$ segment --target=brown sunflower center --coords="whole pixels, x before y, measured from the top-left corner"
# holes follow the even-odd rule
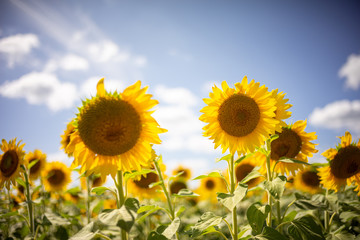
[[[134,182],[139,188],[141,188],[148,189],[150,184],[158,181],[159,179],[157,174],[151,172],[147,174],[145,175],[147,176],[141,176],[141,179],[137,181],[135,179]]]
[[[55,186],[63,184],[63,183],[65,179],[65,175],[63,171],[59,169],[54,169],[49,172],[49,177],[47,179],[50,184]]]
[[[250,164],[240,164],[236,167],[235,172],[236,178],[238,182],[242,180],[253,170],[255,166]],[[246,183],[249,185],[251,185],[257,179],[252,179]]]
[[[187,187],[187,186],[184,182],[178,181],[173,182],[170,186],[170,190],[171,194],[176,194],[182,189],[186,189]]]
[[[333,159],[330,163],[331,172],[334,176],[338,178],[343,179],[351,177],[360,172],[360,149],[355,146],[351,145],[340,149]]]
[[[179,176],[181,177],[186,178],[188,177],[188,172],[185,170],[181,170],[177,171],[177,174],[181,172],[183,173]]]
[[[247,96],[240,94],[235,94],[224,101],[219,108],[218,113],[218,120],[221,127],[225,132],[232,136],[238,137],[242,137],[247,135],[253,132],[257,125],[260,119],[260,111],[258,106],[256,102],[251,98]]]
[[[208,190],[212,190],[215,186],[215,182],[212,180],[208,180],[205,182],[205,186]]]
[[[40,159],[35,158],[33,159],[32,159],[28,162],[30,163],[34,161],[38,160],[30,169],[30,175],[32,175],[38,173],[39,169],[40,171],[41,164]]]
[[[102,185],[102,182],[101,177],[94,177],[93,181],[92,182],[92,187],[98,187]]]
[[[1,159],[0,166],[0,170],[3,176],[6,177],[11,177],[17,169],[19,164],[19,158],[15,150],[9,150],[5,152]]]
[[[302,181],[303,181],[305,185],[312,187],[319,187],[320,183],[320,180],[316,172],[310,171],[306,171],[301,175]]]
[[[93,151],[94,153],[106,156],[112,156],[119,155],[128,151],[133,148],[139,139],[142,127],[140,117],[132,105],[119,99],[114,98],[110,99],[106,98],[99,98],[95,103],[89,104],[81,114],[81,118],[78,125],[79,133],[81,138],[87,147]]]
[[[283,129],[282,133],[278,133],[279,137],[271,142],[271,159],[275,160],[279,160],[282,157],[293,158],[297,156],[301,149],[302,145],[302,141],[298,134],[290,129]]]

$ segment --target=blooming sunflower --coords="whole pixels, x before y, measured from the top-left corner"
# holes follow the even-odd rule
[[[140,200],[145,199],[151,199],[160,197],[160,194],[156,191],[161,189],[162,188],[158,185],[151,188],[148,186],[151,184],[159,181],[159,178],[157,174],[153,172],[149,172],[149,173],[142,175],[140,179],[129,179],[128,183],[128,187],[127,189],[129,193],[140,198]]]
[[[171,182],[169,187],[171,195],[172,194],[176,194],[182,189],[187,189],[187,187],[186,180],[183,178],[177,178],[179,179],[175,179]]]
[[[319,193],[321,190],[320,184],[320,180],[316,170],[312,167],[308,167],[304,169],[299,171],[294,178],[294,187],[299,190],[313,194]]]
[[[203,127],[205,137],[213,140],[215,147],[221,146],[223,154],[229,149],[231,154],[237,152],[240,154],[254,151],[256,147],[261,146],[271,133],[275,133],[276,125],[280,122],[275,117],[276,105],[276,101],[268,90],[264,85],[260,87],[260,83],[256,83],[253,79],[249,84],[246,75],[240,83],[235,83],[235,89],[229,87],[225,80],[222,83],[222,90],[215,85],[209,95],[211,97],[203,100],[207,105],[200,112],[204,113],[200,116],[200,120],[208,124]]]
[[[238,164],[235,167],[235,174],[237,181],[238,182],[239,182],[245,178],[256,166],[259,166],[259,158],[262,158],[262,153],[258,152],[257,152],[253,155],[248,157],[243,160]],[[252,179],[246,183],[248,185],[248,189],[255,187],[263,181],[265,180],[264,177],[258,177],[253,179]]]
[[[10,189],[10,183],[15,184],[15,179],[21,174],[20,167],[24,162],[24,157],[25,153],[23,150],[24,144],[20,145],[21,141],[16,144],[16,138],[8,142],[2,138],[2,144],[1,142],[0,147],[3,153],[0,157],[0,189],[2,189],[5,185],[7,189]]]
[[[116,200],[112,199],[105,199],[103,204],[103,208],[106,209],[117,209],[117,204]]]
[[[286,123],[282,120],[284,119],[288,119],[291,115],[291,113],[290,111],[286,111],[293,105],[287,103],[288,101],[288,99],[284,99],[284,98],[286,94],[282,92],[279,92],[278,94],[278,89],[274,89],[271,93],[272,97],[275,98],[276,102],[275,118],[278,120],[279,120],[279,124],[275,125],[277,126],[276,130],[277,132],[281,132],[282,131],[282,127],[286,127]]]
[[[295,171],[304,168],[303,164],[295,163],[277,162],[280,158],[284,157],[299,160],[303,162],[308,162],[307,157],[312,157],[313,153],[315,153],[319,150],[314,149],[317,144],[312,143],[311,141],[317,139],[315,132],[307,133],[304,131],[306,127],[306,120],[298,120],[293,125],[289,125],[283,128],[281,133],[276,133],[280,136],[271,142],[271,148],[270,165],[272,170],[274,166],[277,163],[275,171],[282,174],[286,173],[295,175]],[[263,167],[266,163],[266,156],[264,162]]]
[[[37,149],[33,151],[35,152],[30,152],[25,155],[25,160],[28,164],[34,161],[38,160],[30,169],[30,174],[29,176],[31,180],[36,180],[41,174],[41,173],[45,167],[46,163],[46,154],[45,154],[40,150]]]
[[[221,178],[213,177],[209,177],[201,179],[199,188],[195,191],[196,193],[200,195],[198,200],[202,200],[209,201],[214,204],[215,203],[217,203],[217,192],[226,192],[226,185],[225,181]]]
[[[151,99],[152,95],[146,93],[147,87],[141,89],[141,82],[139,81],[125,89],[122,93],[115,92],[113,93],[106,92],[104,86],[104,78],[97,83],[97,95],[94,97],[83,102],[83,106],[80,108],[74,123],[75,129],[71,136],[68,151],[73,152],[74,158],[73,167],[81,166],[80,171],[88,174],[95,173],[100,173],[102,178],[109,174],[114,178],[118,170],[126,171],[141,170],[142,166],[146,166],[151,158],[152,144],[161,144],[158,134],[165,132],[151,115],[152,111],[150,111],[159,101]]]
[[[61,135],[61,143],[60,141],[61,146],[60,149],[64,149],[64,151],[70,158],[73,154],[73,152],[69,150],[72,149],[68,147],[71,139],[71,135],[75,132],[74,119],[67,124],[66,130],[65,130],[63,135]]]
[[[334,190],[336,192],[346,185],[350,185],[355,181],[356,190],[359,190],[360,178],[360,138],[357,144],[352,142],[352,137],[350,133],[346,131],[344,136],[340,137],[341,142],[336,149],[331,148],[325,151],[322,155],[329,161],[329,165],[318,169],[321,183],[325,188]]]
[[[46,164],[44,171],[42,172],[43,182],[46,191],[53,192],[57,192],[66,190],[67,185],[71,182],[71,171],[64,163],[58,162],[51,162]]]
[[[174,169],[172,173],[173,175],[177,175],[178,173],[183,172],[179,177],[179,178],[183,178],[185,180],[189,180],[191,177],[191,169],[183,166],[181,165],[180,165],[175,169]]]
[[[106,176],[103,180],[100,175],[101,174],[90,174],[92,175],[88,176],[90,179],[90,189],[93,188],[101,186],[106,182]],[[81,177],[80,180],[80,184],[82,189],[85,190],[87,189],[86,177]]]

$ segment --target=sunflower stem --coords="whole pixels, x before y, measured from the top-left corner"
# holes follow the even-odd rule
[[[33,205],[30,192],[30,187],[28,171],[27,168],[24,172],[25,177],[26,191],[26,195],[28,211],[30,226],[30,231],[33,236],[34,236],[35,230],[34,222],[34,218]]]
[[[91,191],[90,186],[90,177],[91,175],[86,177],[86,187],[87,191],[86,200],[86,209],[87,223],[88,225],[91,221],[90,208],[90,202],[91,194],[90,189]]]
[[[122,171],[119,170],[117,173],[117,181],[115,181],[115,182],[117,189],[118,196],[117,199],[117,204],[119,210],[122,206],[123,206],[125,202],[125,198],[123,186],[123,175]],[[126,231],[123,229],[121,229],[121,239],[123,240],[127,240],[128,238]]]
[[[329,229],[329,220],[330,222],[329,217],[329,213],[326,209],[324,212],[324,224],[325,232],[327,233]],[[327,199],[328,193],[328,189],[326,189],[325,199]]]
[[[271,227],[272,223],[272,200],[271,195],[268,191],[268,204],[270,207],[270,211],[267,218],[267,226],[270,227]],[[267,179],[270,183],[272,180],[272,176],[270,164],[270,154],[268,154],[266,158],[266,163],[267,175]]]
[[[234,156],[232,153],[231,158],[229,164],[229,171],[230,177],[229,175],[230,181],[230,193],[233,194],[236,188],[236,178],[234,168],[235,168],[234,163]],[[237,207],[235,206],[232,211],[233,229],[233,236],[232,236],[234,240],[237,239],[238,234],[237,221],[237,212],[236,214]]]

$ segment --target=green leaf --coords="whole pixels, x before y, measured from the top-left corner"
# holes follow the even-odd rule
[[[149,211],[154,209],[158,209],[159,207],[156,205],[144,205],[146,206],[141,206],[137,211],[138,214]]]
[[[216,160],[214,161],[219,162],[223,160],[228,161],[230,161],[230,160],[232,156],[232,154],[229,154],[220,158],[216,158]]]
[[[113,191],[114,190],[107,188],[109,187],[100,186],[98,187],[96,187],[92,188],[91,192],[95,193],[97,195],[101,195],[105,193],[105,192],[109,190],[109,191]]]
[[[45,216],[49,222],[53,225],[60,226],[65,225],[69,225],[70,223],[71,222],[67,219],[62,217],[58,214],[53,212],[49,212],[45,213]]]
[[[260,174],[258,170],[261,168],[258,166],[256,167],[247,175],[239,182],[243,184],[244,184],[251,180],[262,176],[262,174]]]
[[[26,184],[24,180],[20,178],[16,178],[16,182],[22,186],[24,187],[25,190],[26,188]]]
[[[348,212],[341,212],[339,218],[340,216],[341,221],[344,222],[349,222],[354,218],[356,218],[360,216],[359,213],[347,211]]]
[[[264,224],[269,212],[270,212],[270,206],[268,205],[262,206],[260,203],[256,202],[249,207],[246,214],[247,214],[247,218],[249,223],[252,228],[255,235],[260,234],[263,228]]]
[[[217,193],[217,197],[218,201],[231,211],[234,209],[234,208],[246,195],[248,188],[246,184],[243,184],[239,183],[233,194],[223,193]]]
[[[330,233],[327,237],[326,239],[329,240],[355,240],[356,238],[356,236],[348,232],[344,231],[337,232],[337,231],[334,233]]]
[[[265,188],[270,194],[272,196],[276,199],[280,199],[283,194],[285,187],[286,181],[286,177],[284,176],[278,176],[278,177],[271,181],[264,181],[264,186]]]
[[[19,211],[15,211],[13,212],[9,212],[4,214],[0,214],[0,219],[6,218],[20,214],[17,212]]]
[[[213,177],[223,178],[224,180],[224,176],[218,171],[214,171],[206,175],[201,175],[193,179],[194,180],[199,180],[204,178]]]
[[[149,215],[161,209],[164,209],[158,206],[156,206],[156,207],[149,210],[147,212],[137,219],[137,221],[141,222],[142,221],[146,219]]]
[[[250,239],[259,240],[287,240],[287,238],[276,230],[270,227],[265,226],[263,232],[261,234],[256,236]]]
[[[137,216],[137,212],[139,208],[139,203],[137,199],[132,198],[128,198],[125,202],[125,204],[119,209],[108,209],[104,210],[100,215],[99,213],[98,219],[103,223],[109,225],[114,225],[118,226],[128,232],[129,232],[134,223]]]
[[[306,165],[310,165],[309,163],[295,159],[291,158],[284,157],[280,158],[277,162],[292,163],[302,164]]]
[[[81,191],[79,187],[77,186],[78,187],[71,188],[66,191],[66,193],[75,194],[73,195],[80,193]]]
[[[175,175],[170,177],[169,180],[169,181],[173,181],[172,180],[177,178],[183,174],[184,172],[185,171],[181,171],[179,172]]]
[[[298,212],[294,210],[293,210],[284,217],[283,222],[289,222],[294,220]]]
[[[162,184],[162,181],[156,181],[158,182],[154,182],[148,185],[150,186],[147,187],[152,188],[154,187]]]
[[[182,214],[186,209],[186,207],[185,206],[181,206],[176,212],[176,214],[175,212],[176,217],[180,217]]]
[[[69,240],[86,240],[96,238],[100,232],[100,228],[101,229],[108,227],[100,222],[101,221],[96,220],[96,221],[90,223],[84,226],[79,232],[72,236]]]
[[[252,156],[254,153],[248,153],[250,154],[246,154],[246,155],[241,157],[235,161],[235,165],[239,164],[240,162],[247,158]]]
[[[167,228],[163,231],[162,235],[169,239],[171,239],[177,231],[180,225],[180,218],[176,217]]]
[[[40,159],[35,159],[37,160],[32,160],[28,165],[28,169],[30,170],[36,163],[40,161]]]
[[[321,202],[319,202],[312,200],[301,199],[294,202],[294,205],[303,210],[315,210],[317,209],[322,210],[326,210],[328,209],[327,205]]]
[[[294,239],[299,240],[324,240],[325,238],[322,232],[322,228],[316,223],[311,215],[306,215],[298,219],[293,220],[288,228],[289,233]]]
[[[198,197],[199,195],[195,193],[188,189],[182,189],[176,194],[172,194],[172,196],[177,197]]]
[[[216,226],[220,224],[223,218],[214,214],[213,212],[207,212],[203,214],[195,225],[195,226],[192,227],[192,237],[194,238],[200,236],[205,231],[209,228],[213,226]]]
[[[168,240],[166,237],[161,234],[156,232],[157,231],[152,231],[148,236],[147,240]]]
[[[136,171],[129,173],[128,171],[124,176],[125,181],[126,181],[131,178],[135,178],[135,177],[147,174],[151,172],[156,174],[158,173],[154,170],[150,169],[143,169],[140,171]]]

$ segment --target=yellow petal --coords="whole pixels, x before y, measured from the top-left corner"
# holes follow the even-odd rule
[[[98,81],[97,86],[97,95],[100,97],[104,97],[105,95],[104,79],[105,78],[102,78]]]

